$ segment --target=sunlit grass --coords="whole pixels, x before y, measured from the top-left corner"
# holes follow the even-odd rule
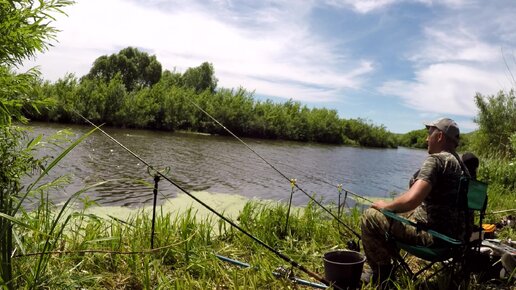
[[[33,272],[41,256],[22,256],[21,247],[26,254],[39,252],[48,237],[24,228],[16,228],[20,242],[15,253],[14,266],[15,288],[31,287],[54,289],[74,288],[95,289],[288,289],[309,287],[295,285],[287,279],[276,278],[272,273],[279,266],[291,269],[287,263],[240,232],[214,217],[205,215],[197,216],[197,211],[191,208],[180,213],[163,211],[158,209],[155,228],[155,250],[150,250],[151,216],[144,210],[136,211],[123,221],[89,214],[85,210],[70,212],[66,228],[46,249],[46,266],[35,284]],[[356,238],[324,211],[310,203],[306,207],[293,209],[286,228],[287,205],[283,204],[249,201],[235,221],[258,238],[315,272],[324,275],[322,256],[325,252],[345,247],[348,240]],[[44,230],[59,212],[54,206],[42,202],[41,206],[21,218],[25,223]],[[403,273],[399,272],[394,286],[398,289],[417,289],[417,283],[427,281],[412,281]],[[342,221],[358,232],[359,209],[351,209],[342,216]],[[248,269],[217,259],[216,254],[250,264]],[[306,280],[317,282],[302,272],[294,269],[297,276]],[[446,277],[438,276],[432,283],[436,285],[445,283]],[[491,200],[496,206],[503,197],[493,194]],[[505,235],[514,237],[514,231],[506,230]],[[480,285],[471,285],[471,289],[485,289]],[[362,289],[371,289],[372,285],[364,285]]]

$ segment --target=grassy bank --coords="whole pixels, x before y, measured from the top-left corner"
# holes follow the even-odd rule
[[[191,208],[185,211],[159,211],[156,221],[155,250],[150,250],[151,218],[147,211],[138,211],[130,215],[123,221],[82,211],[69,215],[70,219],[59,238],[49,246],[45,255],[46,270],[38,280],[34,282],[34,266],[39,264],[41,254],[15,257],[16,288],[24,287],[51,288],[123,289],[176,288],[188,289],[285,288],[291,284],[288,280],[274,278],[272,271],[279,266],[287,266],[282,260],[225,223],[205,214],[199,217],[196,209]],[[286,206],[260,203],[252,200],[244,206],[237,218],[240,225],[258,238],[311,269],[322,274],[322,253],[331,249],[343,246],[347,238],[340,235],[334,222],[319,210],[310,205],[303,210],[294,208],[285,233]],[[20,228],[20,248],[17,255],[41,252],[48,237]],[[39,209],[23,217],[23,222],[42,233],[46,232],[56,215],[48,212],[47,205],[42,205]],[[215,253],[251,264],[253,268],[245,269],[217,260]],[[350,224],[357,224],[358,214],[343,218]]]
[[[150,249],[151,217],[148,208],[122,214],[111,209],[101,214],[96,208],[73,211],[62,217],[51,237],[42,233],[48,233],[59,211],[46,203],[42,203],[39,208],[22,216],[21,221],[32,228],[16,227],[17,248],[15,252],[14,265],[15,288],[78,289],[286,289],[298,287],[287,279],[278,279],[271,273],[280,266],[290,269],[288,264],[269,251],[227,224],[196,207],[158,207],[155,231],[155,250]],[[249,201],[233,207],[240,210],[227,211],[239,225],[261,240],[317,273],[324,274],[322,254],[338,248],[345,248],[346,242],[353,238],[326,213],[312,204],[292,210],[287,231],[285,229],[287,205],[260,201]],[[514,208],[516,204],[513,194],[507,199],[507,193],[494,188],[490,192],[490,212],[500,209]],[[358,209],[352,209],[341,219],[357,231],[360,213]],[[216,254],[251,264],[252,268],[243,268],[217,259]],[[416,285],[401,274],[398,278],[398,289],[413,289]],[[506,227],[500,236],[516,238],[514,231]],[[298,269],[295,274],[301,278],[316,282]],[[489,221],[496,222],[500,216],[489,215]],[[473,289],[486,289],[481,285],[473,285]],[[46,254],[34,254],[43,252],[46,243]],[[171,201],[177,205],[183,203]]]

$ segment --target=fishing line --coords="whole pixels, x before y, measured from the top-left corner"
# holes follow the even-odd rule
[[[290,182],[291,182],[291,178],[288,177],[254,150],[246,143],[231,131],[197,104],[191,100],[188,99],[193,105],[210,118],[220,126],[228,133],[235,138],[245,146],[252,152],[279,174],[284,178]],[[308,197],[316,204],[329,214],[349,231],[355,235],[360,241],[361,236],[354,230],[349,226],[340,220],[340,218],[336,216],[328,209],[319,202],[317,200],[296,184],[294,186]]]
[[[325,184],[333,187],[337,189],[341,189],[345,192],[370,203],[373,203],[373,201],[365,197],[347,189],[342,187],[342,184],[338,184],[336,185],[320,177],[317,177],[304,173],[299,174],[310,179],[321,182]],[[287,166],[291,168],[295,169],[297,168],[293,166],[285,163],[281,163],[282,165]]]
[[[118,145],[159,175],[166,180],[200,204],[217,216],[244,234],[276,255],[294,267],[304,272],[313,278],[325,284],[330,285],[331,283],[317,273],[313,272],[301,264],[295,261],[289,257],[268,245],[245,230],[223,215],[221,214],[185,189],[158,170],[155,170],[154,167],[128,148],[88,119],[76,111],[73,111],[77,114],[89,124],[93,126]],[[332,286],[336,289],[344,290],[336,285],[335,285]]]

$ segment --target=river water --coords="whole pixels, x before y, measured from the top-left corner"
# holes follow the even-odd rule
[[[156,168],[170,168],[168,176],[188,191],[217,193],[236,194],[251,198],[288,201],[292,187],[288,181],[234,137],[113,128],[104,128],[104,130]],[[427,154],[425,150],[401,148],[395,149],[375,149],[273,140],[244,139],[248,145],[287,177],[296,179],[299,186],[308,193],[315,194],[326,202],[338,200],[337,184],[343,184],[344,188],[361,195],[371,197],[388,197],[395,192],[400,193],[406,189],[410,177],[419,167]],[[73,150],[62,161],[47,180],[65,174],[71,175],[71,185],[51,192],[50,197],[55,203],[66,200],[70,194],[80,189],[85,185],[104,180],[110,182],[83,194],[101,205],[136,207],[152,205],[152,189],[153,179],[144,165],[100,132],[95,132]],[[49,136],[62,129],[68,129],[79,135],[89,131],[92,127],[47,123],[30,123],[34,133]],[[178,194],[179,190],[162,179],[159,184],[159,203]],[[298,190],[293,197],[293,203],[297,205],[307,204],[309,198]],[[47,154],[57,155],[56,151],[50,150]]]

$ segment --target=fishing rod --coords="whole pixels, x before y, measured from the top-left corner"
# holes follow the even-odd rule
[[[194,200],[220,218],[247,236],[279,257],[292,266],[304,272],[313,278],[325,284],[330,285],[331,283],[318,274],[310,270],[303,265],[294,260],[270,246],[239,226],[235,223],[223,215],[195,196],[171,179],[158,170],[157,170],[149,163],[132,151],[105,131],[78,112],[74,111],[77,114],[84,120],[101,132],[111,140],[133,156],[162,178],[166,180]],[[334,289],[343,290],[342,288],[337,285],[333,285]]]
[[[232,136],[235,138],[245,146],[252,152],[279,174],[284,178],[290,182],[292,182],[292,179],[288,177],[283,173],[279,170],[272,164],[254,150],[246,143],[231,131],[197,104],[191,100],[188,99],[192,104],[216,123]],[[329,214],[349,231],[355,235],[360,241],[361,236],[354,230],[349,226],[343,222],[339,217],[335,216],[333,212],[332,212],[324,206],[313,197],[295,183],[294,182],[294,186],[308,197],[316,204]]]
[[[300,285],[307,286],[320,289],[328,289],[328,286],[325,284],[321,284],[308,281],[299,278],[294,276],[292,272],[282,267],[278,267],[275,271],[272,272],[273,275],[278,278],[287,278],[293,282]],[[238,266],[242,268],[251,268],[252,266],[250,264],[236,260],[217,254],[216,253],[216,257],[221,260]]]
[[[503,213],[512,212],[516,212],[516,209],[509,209],[505,210],[502,210],[490,212],[483,214],[486,215],[493,215]]]
[[[342,187],[342,184],[338,184],[336,185],[320,177],[312,176],[314,175],[309,175],[302,173],[300,174],[312,180],[314,180],[319,181],[325,184],[335,188],[339,190],[343,190],[349,194],[353,196],[373,204],[373,200],[369,199],[348,189]],[[294,167],[288,164],[284,163],[282,163],[282,164],[291,168],[295,168]]]

